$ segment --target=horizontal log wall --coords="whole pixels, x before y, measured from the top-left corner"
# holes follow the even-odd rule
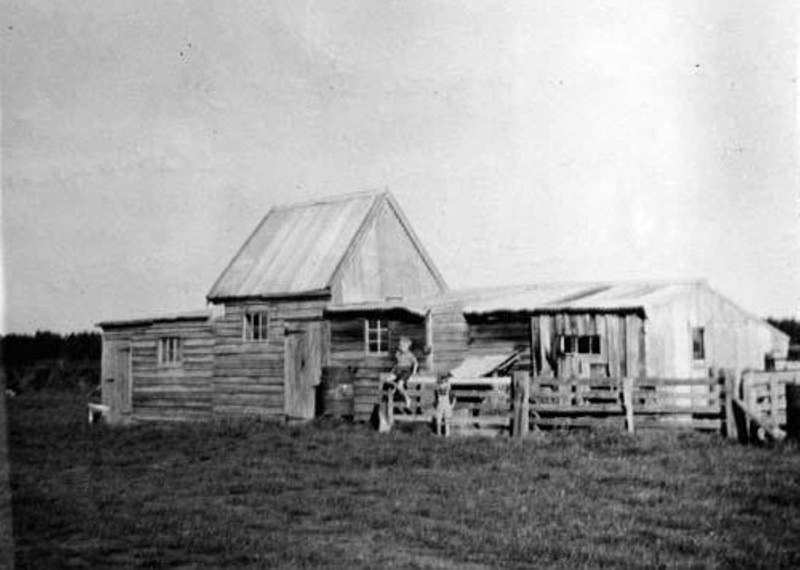
[[[455,368],[463,361],[467,354],[469,339],[469,327],[465,318],[460,304],[455,303],[436,307],[431,310],[434,371],[439,372],[446,372]]]
[[[137,332],[131,339],[131,365],[133,380],[133,417],[141,419],[161,418],[166,419],[209,417],[211,410],[211,387],[214,339],[211,322],[183,322],[156,323]],[[158,348],[161,337],[180,337],[182,359],[178,363],[166,364],[159,363]]]
[[[228,415],[257,415],[263,417],[284,418],[284,341],[286,328],[291,326],[291,321],[320,319],[327,300],[315,299],[303,301],[250,302],[225,305],[224,316],[219,317],[214,324],[215,335],[213,373],[213,412]],[[269,315],[268,340],[256,342],[244,340],[244,315],[247,310],[266,310]]]
[[[486,355],[509,354],[516,351],[521,355],[513,370],[531,370],[531,340],[529,319],[524,316],[503,316],[492,320],[468,318],[464,316],[461,304],[454,303],[434,308],[432,312],[434,363],[434,370],[438,372],[446,372],[456,368],[469,355]]]

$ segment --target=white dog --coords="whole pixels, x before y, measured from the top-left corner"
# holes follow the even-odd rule
[[[439,435],[449,436],[449,422],[452,417],[455,403],[455,399],[451,392],[450,375],[444,375],[437,379],[435,391],[435,412],[436,434]]]

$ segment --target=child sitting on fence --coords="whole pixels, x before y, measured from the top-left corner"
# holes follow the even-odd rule
[[[449,422],[452,417],[455,400],[451,392],[451,385],[450,381],[451,375],[448,373],[438,377],[435,390],[435,413],[436,435],[449,436]]]
[[[418,361],[410,349],[412,344],[411,340],[407,336],[402,336],[399,340],[395,358],[396,362],[392,370],[394,377],[394,383],[397,391],[404,399],[406,409],[410,409],[411,403],[408,393],[408,381],[416,374],[418,366]]]

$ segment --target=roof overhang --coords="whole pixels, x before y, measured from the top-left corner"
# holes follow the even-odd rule
[[[331,293],[329,288],[311,290],[296,292],[274,293],[263,295],[233,296],[208,296],[207,301],[214,304],[244,302],[268,302],[298,300],[323,299],[330,299]]]
[[[383,315],[395,313],[396,314],[400,313],[423,319],[429,311],[429,308],[425,306],[406,303],[402,301],[379,301],[377,302],[369,302],[330,306],[325,309],[325,314],[330,315],[350,315],[354,316],[379,314]]]
[[[156,324],[176,322],[201,322],[208,321],[212,316],[212,312],[207,309],[202,311],[198,311],[176,314],[124,320],[113,320],[96,323],[96,326],[105,329],[134,327],[149,326]]]

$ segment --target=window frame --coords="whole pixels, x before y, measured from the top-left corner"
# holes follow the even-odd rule
[[[390,330],[388,321],[378,318],[376,319],[364,318],[364,348],[366,356],[387,356],[389,353],[390,337]],[[376,350],[371,349],[373,342],[372,334],[374,333],[374,343],[376,346]],[[370,325],[374,323],[375,327]]]
[[[699,326],[692,326],[690,329],[690,333],[692,356],[692,361],[696,363],[705,362],[706,358],[706,342],[705,327]],[[699,345],[698,342],[698,337],[699,339]],[[699,337],[697,336],[699,332]]]
[[[166,336],[161,336],[158,341],[158,365],[161,367],[178,367],[182,366],[183,360],[183,347],[182,338],[177,335],[168,335]]]
[[[264,343],[269,341],[269,330],[271,319],[269,311],[265,309],[249,309],[244,312],[242,319],[242,338],[245,343]]]
[[[562,355],[587,357],[592,356],[601,356],[603,353],[603,348],[602,335],[598,334],[589,334],[585,335],[573,334],[561,334],[559,337],[558,345]]]

